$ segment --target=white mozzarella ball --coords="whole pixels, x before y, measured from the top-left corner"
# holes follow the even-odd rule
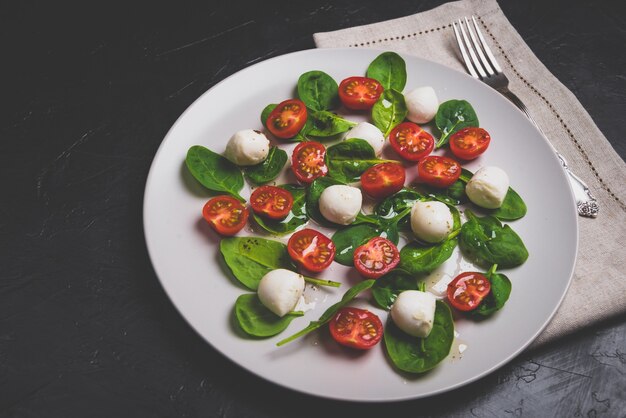
[[[466,186],[466,193],[469,199],[478,206],[489,209],[495,209],[501,207],[509,188],[509,178],[505,171],[495,166],[488,166],[480,169],[475,173]]]
[[[328,220],[334,223],[344,225],[348,225],[352,223],[360,212],[362,204],[362,194],[359,188],[343,185],[332,185],[325,189],[322,193],[319,200],[319,208],[322,215]]]
[[[240,166],[249,166],[258,164],[262,162],[267,158],[269,151],[269,141],[263,133],[258,130],[247,129],[236,132],[230,139],[226,147],[224,156],[234,163]]]
[[[418,124],[430,122],[436,114],[439,106],[439,101],[433,88],[429,86],[424,87],[419,87],[405,94],[405,100],[408,111],[407,119]]]
[[[434,201],[428,201],[424,202],[420,201],[415,203],[411,211],[411,228],[414,234],[420,239],[429,243],[437,243],[442,241],[452,232],[454,225],[454,220],[451,212],[448,206],[442,202]]]
[[[403,331],[412,336],[425,338],[429,335],[433,327],[436,304],[436,300],[433,294],[414,290],[408,290],[400,293],[394,302],[390,310],[391,317],[396,325]]]
[[[355,138],[362,139],[368,142],[372,147],[377,155],[380,155],[385,141],[385,138],[382,132],[375,126],[367,122],[360,122],[354,127],[348,131],[345,137],[347,139]]]
[[[305,284],[303,276],[289,270],[283,269],[278,269],[269,272],[263,277],[259,283],[258,290],[258,296],[262,304],[278,316],[282,317],[293,310],[297,304],[304,290]]]

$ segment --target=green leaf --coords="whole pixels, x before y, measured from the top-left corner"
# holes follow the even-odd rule
[[[270,148],[267,158],[262,163],[246,168],[245,173],[250,182],[256,185],[261,185],[275,180],[281,172],[288,159],[287,153],[283,150],[274,146]]]
[[[524,217],[527,212],[526,204],[516,191],[511,188],[509,188],[501,207],[490,212],[491,215],[503,221],[512,221]]]
[[[470,103],[464,100],[455,100],[453,99],[440,104],[435,117],[435,123],[441,133],[441,137],[436,144],[436,149],[448,143],[450,135],[466,127],[479,127],[479,119]]]
[[[264,275],[273,270],[282,268],[297,271],[288,254],[286,245],[276,241],[254,237],[231,237],[222,239],[220,243],[220,250],[228,267],[236,279],[240,281],[243,285],[252,290],[256,290],[260,281]]]
[[[277,235],[284,235],[293,232],[306,224],[309,219],[306,212],[306,192],[304,187],[297,185],[281,185],[280,187],[290,192],[293,197],[293,205],[291,211],[284,220],[275,220],[260,216],[253,212],[253,216],[256,221],[262,228],[271,233]]]
[[[431,187],[425,184],[420,184],[418,188],[422,192],[429,197],[452,206],[466,203],[468,200],[465,190],[466,183],[460,180],[458,180],[447,188],[442,189]]]
[[[310,71],[301,75],[298,80],[297,87],[299,98],[310,108],[317,111],[325,110],[329,110],[337,107],[338,101],[338,85],[332,77],[321,71]]]
[[[400,263],[398,267],[407,271],[414,275],[430,273],[450,258],[457,244],[457,238],[452,238],[431,246],[425,246],[417,242],[410,243],[403,247],[400,252]]]
[[[392,224],[385,227],[367,223],[365,224],[352,225],[339,230],[332,236],[332,240],[335,245],[336,249],[335,261],[343,265],[349,266],[353,266],[354,250],[367,242],[372,238],[380,236],[388,239],[397,245],[399,238],[397,228],[394,228]]]
[[[375,206],[374,213],[377,215],[385,219],[391,219],[407,209],[412,208],[416,201],[425,200],[425,196],[415,190],[407,189],[406,188],[386,198]]]
[[[452,315],[448,306],[437,300],[433,327],[430,334],[425,338],[414,337],[402,331],[389,319],[384,332],[384,339],[387,355],[397,369],[410,373],[422,373],[432,369],[448,356],[454,339],[454,325]]]
[[[260,117],[262,123],[265,128],[267,128],[267,121],[271,112],[279,105],[277,104],[268,104],[263,110]]]
[[[339,310],[350,303],[359,293],[370,288],[374,285],[375,281],[370,279],[359,283],[348,290],[343,296],[341,300],[328,308],[317,321],[311,321],[307,327],[295,334],[277,343],[278,347],[288,343],[317,329],[328,323]]]
[[[374,125],[382,131],[386,137],[388,136],[392,129],[404,120],[408,112],[403,94],[393,89],[389,89],[384,91],[372,108],[372,118]]]
[[[380,82],[384,89],[394,89],[400,92],[403,90],[406,84],[407,76],[405,60],[397,54],[393,52],[384,52],[372,61],[367,70],[367,77],[375,79]]]
[[[471,315],[478,317],[485,317],[490,316],[504,306],[510,295],[512,289],[512,285],[508,277],[503,274],[490,272],[485,275],[491,284],[491,288],[490,292],[487,296],[476,309],[470,312]]]
[[[311,111],[309,112],[307,121],[310,121],[310,127],[304,136],[309,137],[313,137],[321,140],[329,138],[333,138],[342,133],[346,132],[357,124],[345,119],[329,111],[322,110],[320,111]]]
[[[369,168],[379,163],[388,162],[388,160],[382,160],[377,158],[374,150],[368,142],[362,139],[352,138],[338,143],[327,148],[326,153],[326,163],[329,169],[328,175],[344,183],[350,183],[359,181],[361,174]]]
[[[521,238],[507,225],[503,225],[495,216],[488,216],[480,218],[474,215],[469,209],[465,211],[468,221],[462,226],[459,241],[461,249],[465,254],[479,264],[484,265],[489,265],[496,264],[504,268],[516,267],[524,263],[528,257],[528,252]]]
[[[243,331],[251,336],[258,337],[270,337],[278,334],[285,330],[294,318],[304,315],[302,312],[288,314],[282,317],[276,315],[263,305],[259,299],[257,294],[243,294],[236,299],[235,308],[235,313],[238,323]]]
[[[203,186],[212,191],[217,192],[224,192],[229,194],[244,202],[246,201],[239,194],[244,184],[243,176],[240,169],[233,163],[224,157],[202,146],[197,145],[189,148],[185,162],[188,169],[191,173]]]
[[[376,282],[372,289],[372,294],[374,299],[378,306],[385,310],[389,310],[400,293],[407,290],[418,290],[418,286],[416,277],[408,272],[400,269],[395,269],[376,280]]]

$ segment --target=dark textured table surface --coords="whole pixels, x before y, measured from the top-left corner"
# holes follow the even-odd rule
[[[501,369],[464,388],[428,399],[389,405],[363,405],[317,399],[279,388],[246,372],[216,352],[192,331],[165,295],[148,259],[142,228],[143,189],[152,158],[169,127],[194,100],[221,79],[256,62],[288,52],[314,47],[311,34],[403,16],[432,8],[441,1],[373,1],[244,2],[235,0],[224,2],[115,5],[111,3],[6,2],[0,7],[2,92],[0,174],[0,417],[139,417],[148,416],[293,417],[334,413],[347,416],[502,416],[617,417],[626,415],[626,323],[623,317],[593,327],[538,350],[524,353]],[[623,117],[626,113],[626,14],[620,1],[549,1],[501,2],[504,12],[539,58],[579,99],[622,157],[626,156]]]

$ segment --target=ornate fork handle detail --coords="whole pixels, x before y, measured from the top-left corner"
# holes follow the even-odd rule
[[[563,168],[569,176],[576,200],[578,213],[582,216],[594,218],[597,217],[599,210],[599,206],[597,201],[584,181],[581,179],[571,171],[566,160],[556,149],[555,152]]]
[[[537,122],[533,119],[524,103],[513,93],[508,88],[509,82],[486,42],[474,17],[472,17],[473,27],[472,31],[469,20],[465,18],[465,29],[462,20],[453,23],[454,32],[464,61],[468,71],[473,77],[482,81],[500,93],[508,99],[523,112],[545,138],[547,137]],[[548,139],[548,143],[556,154],[567,176],[576,200],[577,210],[580,216],[595,218],[599,211],[599,204],[584,181],[571,171],[565,159],[552,145]]]

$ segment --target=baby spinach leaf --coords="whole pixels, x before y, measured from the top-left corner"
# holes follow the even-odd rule
[[[297,185],[281,185],[280,187],[290,192],[293,197],[293,205],[291,211],[284,220],[275,220],[260,216],[255,213],[253,215],[256,221],[262,228],[271,233],[277,235],[282,235],[290,233],[296,230],[307,223],[309,218],[306,213],[306,193],[304,187]]]
[[[493,268],[485,275],[491,284],[491,291],[476,309],[470,312],[471,315],[479,317],[486,317],[491,315],[502,308],[508,299],[512,289],[511,281],[504,274],[496,273]]]
[[[383,92],[379,99],[372,108],[372,118],[374,125],[382,131],[386,137],[388,136],[392,129],[404,120],[408,112],[403,94],[400,92],[393,89],[388,89]]]
[[[423,373],[433,368],[448,356],[454,339],[454,325],[450,308],[443,302],[437,300],[433,327],[429,335],[425,338],[414,337],[402,331],[389,319],[384,331],[384,340],[387,353],[394,366],[403,371],[411,373]]]
[[[373,60],[368,67],[367,72],[367,77],[375,79],[380,82],[384,89],[394,89],[400,92],[405,88],[407,77],[406,64],[402,57],[393,52],[384,52]]]
[[[396,244],[398,243],[399,239],[397,228],[392,224],[378,226],[368,223],[364,224],[352,225],[339,230],[332,236],[332,240],[335,245],[336,249],[335,261],[343,265],[349,266],[353,266],[354,250],[367,242],[372,238],[380,236],[388,239]]]
[[[376,280],[370,279],[359,283],[348,290],[343,296],[341,300],[328,308],[317,321],[311,321],[309,325],[299,332],[277,343],[277,346],[281,346],[309,333],[321,327],[330,321],[337,312],[352,301],[357,295],[363,291],[371,288],[374,284]]]
[[[235,308],[235,314],[239,324],[243,331],[251,336],[258,337],[270,337],[278,334],[285,330],[294,318],[303,315],[303,312],[292,312],[282,317],[277,316],[262,304],[257,294],[243,294],[236,299]]]
[[[262,163],[246,168],[245,171],[246,176],[254,185],[261,185],[267,183],[276,179],[282,170],[288,159],[287,153],[283,150],[274,146],[270,148],[267,158]]]
[[[222,239],[220,243],[220,250],[228,267],[236,279],[240,281],[243,285],[252,290],[256,290],[260,281],[264,275],[273,270],[281,268],[288,269],[294,271],[296,270],[289,256],[285,245],[276,241],[254,237],[232,237]]]
[[[503,225],[495,216],[487,216],[480,218],[473,214],[470,210],[465,210],[468,221],[461,228],[459,243],[462,251],[479,264],[486,265],[497,264],[502,267],[507,268],[518,266],[524,263],[528,257],[528,252],[521,238],[507,225]]]
[[[435,123],[441,133],[441,137],[436,144],[436,149],[448,143],[450,135],[466,127],[479,127],[479,119],[470,103],[464,100],[455,100],[453,99],[440,104],[435,117]]]
[[[309,128],[304,136],[313,137],[317,139],[333,138],[342,133],[346,132],[357,124],[345,119],[329,111],[322,110],[320,111],[309,111],[307,122],[310,122]]]
[[[374,150],[368,142],[362,139],[352,138],[340,142],[327,148],[326,153],[326,162],[329,169],[328,175],[344,183],[349,183],[358,181],[365,170],[375,165],[386,161],[377,158]]]
[[[470,171],[464,168],[462,168],[462,171],[458,181],[461,181],[465,183],[465,184],[473,177],[473,173]]]
[[[380,217],[387,219],[393,218],[408,208],[412,208],[415,203],[416,202],[425,198],[425,196],[414,190],[408,189],[403,189],[398,192],[386,198],[375,206],[374,213]]]
[[[423,184],[419,186],[420,191],[431,198],[452,206],[461,204],[467,202],[468,198],[465,192],[465,182],[458,180],[447,188],[443,189],[434,188]]]
[[[390,309],[398,295],[405,290],[418,290],[417,280],[415,276],[406,271],[399,269],[395,269],[376,280],[375,284],[372,288],[372,295],[377,305],[383,309],[388,310]]]
[[[509,188],[501,207],[490,212],[490,214],[503,221],[511,221],[519,219],[526,215],[527,209],[526,204],[515,190]]]
[[[267,128],[267,121],[271,113],[277,106],[277,104],[268,104],[263,110],[260,117],[263,126]]]
[[[310,108],[317,111],[333,109],[338,105],[338,85],[332,77],[321,71],[310,71],[301,75],[298,80],[297,87],[299,98]]]
[[[197,145],[189,148],[185,161],[187,167],[191,173],[203,186],[212,191],[228,193],[245,203],[245,199],[239,195],[244,183],[243,176],[239,168],[233,163],[224,157],[202,146]]]
[[[425,246],[417,242],[412,242],[403,247],[400,252],[400,263],[398,267],[405,270],[414,275],[421,274],[430,273],[450,258],[457,244],[457,238],[452,238],[431,246]]]

